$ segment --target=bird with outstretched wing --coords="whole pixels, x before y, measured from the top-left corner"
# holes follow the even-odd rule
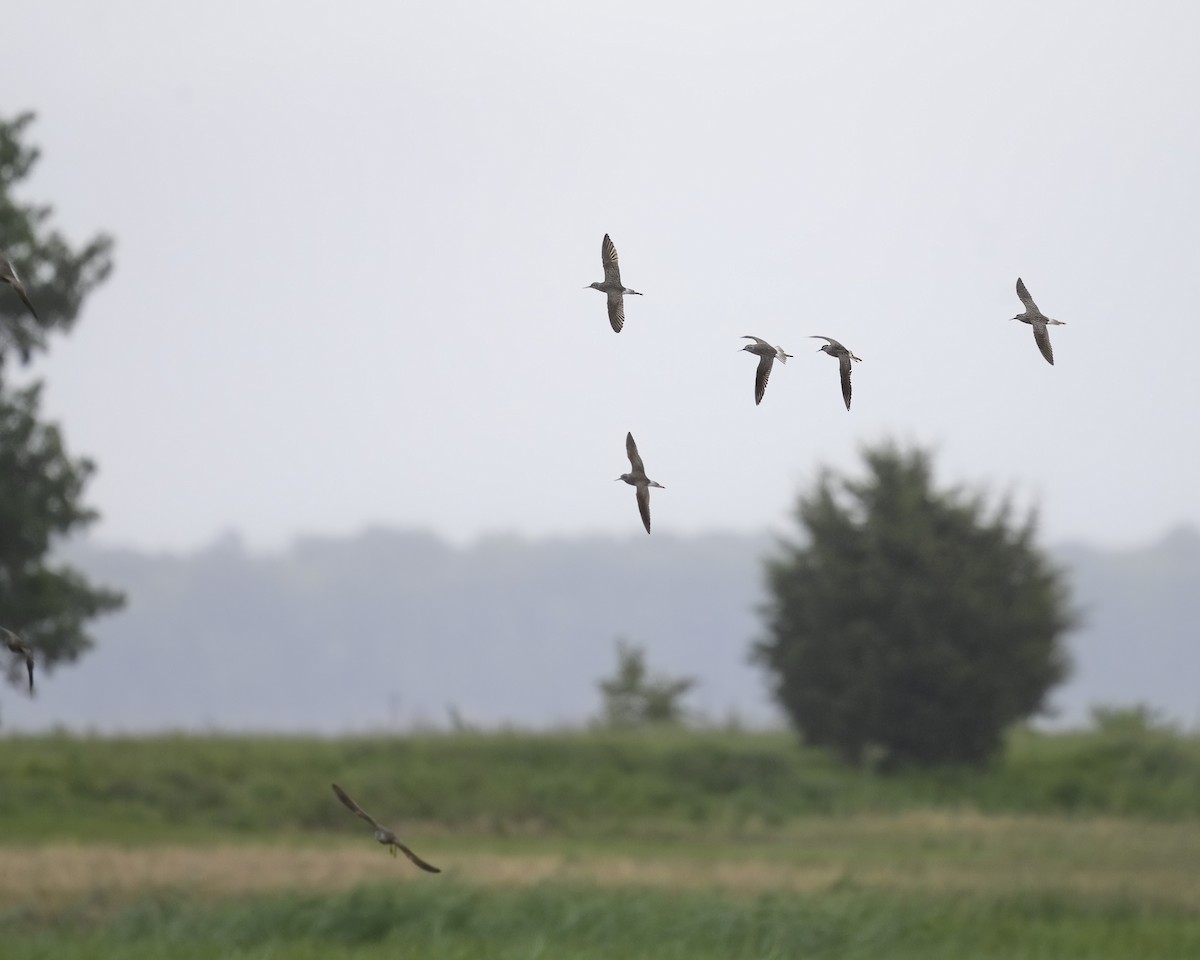
[[[18,634],[4,627],[0,627],[0,635],[5,647],[13,653],[24,659],[28,677],[29,692],[32,694],[34,690],[34,660],[31,648],[22,639]]]
[[[426,872],[435,873],[441,873],[440,869],[430,864],[419,857],[396,836],[394,832],[383,826],[359,806],[344,790],[335,783],[331,786],[340,801],[357,816],[369,824],[373,829],[376,841],[389,847],[389,851],[394,858],[397,849],[404,853],[415,865]]]

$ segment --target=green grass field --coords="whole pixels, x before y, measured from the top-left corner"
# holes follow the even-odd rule
[[[333,800],[328,783],[338,781],[370,808],[407,822],[437,823],[461,833],[629,836],[689,831],[699,826],[727,834],[775,827],[798,817],[966,809],[989,813],[1135,816],[1161,819],[1200,818],[1200,738],[1137,727],[1052,736],[1019,730],[994,768],[885,776],[842,768],[817,751],[800,749],[790,735],[705,732],[509,734],[458,734],[337,739],[192,736],[141,738],[7,737],[0,739],[4,787],[0,794],[0,817],[8,836],[31,840],[71,838],[153,842],[166,838],[325,832],[350,834],[357,826]]]
[[[700,891],[685,892],[547,884],[521,889],[492,889],[448,883],[361,886],[344,893],[263,895],[249,900],[200,902],[179,893],[156,893],[122,908],[89,901],[66,914],[39,916],[27,912],[5,922],[5,958],[275,958],[355,957],[516,958],[832,958],[981,960],[985,958],[1171,958],[1179,960],[1200,955],[1200,922],[1192,910],[1141,905],[1127,899],[1055,894],[960,895],[918,896],[859,889],[851,882],[814,894],[770,893],[742,896]]]
[[[60,736],[0,738],[0,950],[3,959],[196,957],[665,958],[1188,958],[1200,956],[1200,750],[1196,738],[1136,727],[1070,735],[1016,734],[1005,759],[990,770],[885,776],[843,769],[784,735],[719,733],[439,735],[343,739],[203,737],[96,739]],[[383,820],[399,825],[416,850],[446,871],[431,877],[387,856],[329,792],[329,781],[338,780]]]

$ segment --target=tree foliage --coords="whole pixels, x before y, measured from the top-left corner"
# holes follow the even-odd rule
[[[1016,520],[1009,500],[990,510],[982,493],[934,490],[928,453],[887,444],[864,451],[867,477],[855,480],[824,472],[812,492],[800,498],[795,516],[807,536],[804,542],[785,542],[767,565],[766,637],[755,646],[755,657],[771,671],[775,695],[797,729],[811,743],[828,747],[852,763],[877,758],[889,766],[984,762],[998,750],[1007,727],[1042,710],[1048,692],[1068,674],[1062,638],[1075,622],[1063,576],[1035,546],[1035,515]]]
[[[28,363],[34,353],[46,349],[46,336],[51,330],[70,330],[87,295],[110,274],[112,240],[101,233],[77,251],[47,225],[52,208],[18,202],[12,191],[34,168],[40,152],[21,139],[34,116],[27,112],[11,120],[0,119],[0,249],[20,274],[39,315],[34,318],[11,289],[0,285],[0,624],[21,633],[34,650],[40,667],[75,659],[92,644],[83,627],[86,620],[122,605],[123,597],[112,591],[94,588],[77,572],[65,566],[48,564],[48,554],[57,538],[84,528],[97,517],[81,500],[84,486],[95,468],[90,460],[69,457],[57,425],[38,421],[41,384],[12,389],[5,380],[10,362]],[[19,681],[21,663],[7,663],[9,680]]]
[[[35,352],[46,349],[46,334],[53,330],[67,331],[72,327],[87,295],[108,277],[112,269],[112,238],[105,234],[98,235],[75,251],[61,234],[47,226],[53,210],[48,206],[20,202],[14,195],[14,188],[30,175],[40,156],[38,148],[25,144],[22,139],[35,114],[26,112],[11,120],[0,119],[0,248],[20,275],[41,319],[35,320],[11,290],[0,290],[0,385],[11,350],[26,364]]]
[[[695,678],[673,678],[650,675],[646,666],[644,648],[617,640],[617,669],[612,677],[599,682],[603,703],[600,725],[611,728],[624,729],[648,726],[682,725],[686,716],[680,700],[696,683]]]

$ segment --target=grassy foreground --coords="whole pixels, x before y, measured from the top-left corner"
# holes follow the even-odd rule
[[[10,913],[0,930],[9,960],[96,958],[273,958],[277,960],[324,957],[508,958],[678,958],[684,960],[759,958],[1018,960],[1025,958],[1179,958],[1200,956],[1200,917],[1179,909],[1140,906],[1122,898],[1101,899],[1052,894],[911,896],[856,889],[852,883],[811,895],[768,894],[740,897],[701,892],[593,888],[556,883],[521,889],[484,889],[452,883],[363,886],[340,894],[279,894],[238,901],[199,902],[174,894],[158,894],[115,909],[99,901],[85,902],[62,914]]]
[[[782,735],[720,733],[467,735],[348,739],[199,737],[104,739],[44,737],[0,738],[0,954],[4,960],[154,958],[557,958],[839,958],[880,960],[1030,958],[1187,958],[1200,956],[1200,754],[1195,738],[1135,727],[1067,736],[1016,735],[1007,757],[993,769],[884,777],[840,768]],[[446,871],[434,878],[384,854],[328,791],[335,778],[384,820],[400,822],[417,851]]]

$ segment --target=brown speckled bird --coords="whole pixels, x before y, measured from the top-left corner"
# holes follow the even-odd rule
[[[760,404],[763,398],[768,380],[775,360],[785,363],[792,355],[788,354],[779,346],[774,346],[757,336],[747,335],[741,338],[755,340],[754,344],[742,346],[741,350],[749,352],[760,357],[756,373],[755,386],[755,401],[756,405]]]
[[[640,514],[647,533],[651,532],[651,524],[649,508],[649,487],[665,489],[663,485],[648,478],[645,471],[644,466],[631,433],[627,433],[626,446],[627,455],[631,464],[631,472],[623,474],[614,480],[621,480],[636,487],[636,497]]]
[[[6,648],[24,659],[28,675],[28,683],[29,691],[32,695],[34,688],[34,661],[31,648],[24,642],[18,634],[4,627],[0,627],[0,635]]]
[[[1012,319],[1019,320],[1032,326],[1036,343],[1041,353],[1048,363],[1054,364],[1053,352],[1048,333],[1048,325],[1065,325],[1065,322],[1044,315],[1040,310],[1029,293],[1021,278],[1016,280],[1016,292],[1026,309],[1024,313],[1016,315]]]
[[[819,352],[824,352],[831,356],[835,357],[839,360],[840,374],[842,393],[846,409],[850,410],[852,393],[851,386],[851,361],[860,361],[862,360],[836,340],[820,335],[813,335],[809,338],[825,339],[828,343],[818,348]]]
[[[604,292],[607,296],[608,315],[614,332],[621,332],[624,322],[624,295],[643,295],[636,291],[625,287],[621,282],[617,249],[606,233],[602,242],[602,263],[605,280],[598,282],[594,282],[585,287]]]
[[[332,788],[340,801],[357,816],[366,822],[373,828],[375,840],[388,847],[392,857],[396,856],[397,849],[404,853],[406,857],[422,870],[432,873],[441,873],[440,869],[430,864],[419,857],[396,836],[394,832],[383,826],[366,812],[343,790],[336,784],[332,784]]]
[[[37,314],[24,286],[14,267],[7,257],[0,255],[0,281],[13,287],[19,297],[36,321],[38,318]]]

